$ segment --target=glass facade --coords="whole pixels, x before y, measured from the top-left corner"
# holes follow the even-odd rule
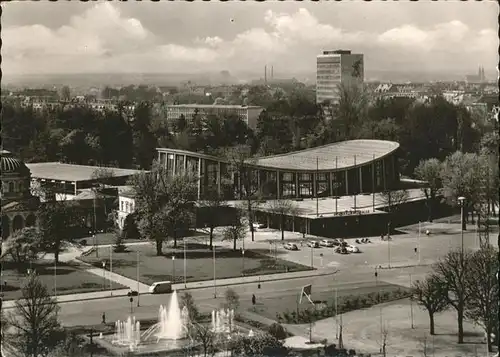
[[[280,173],[280,198],[295,198],[296,196],[296,188],[295,173],[285,172],[287,173]]]
[[[319,197],[326,197],[330,195],[330,184],[329,186],[330,178],[330,174],[328,173],[319,173],[315,175],[316,177],[316,187],[317,191],[316,195]]]
[[[300,173],[298,175],[299,195],[297,195],[301,198],[305,198],[312,197],[313,195],[313,174],[307,173]]]
[[[176,174],[179,174],[184,173],[184,168],[185,156],[183,155],[175,155],[175,170]]]

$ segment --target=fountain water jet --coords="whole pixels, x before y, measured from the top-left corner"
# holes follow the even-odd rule
[[[212,312],[212,322],[211,320],[212,331],[216,333],[231,333],[234,328],[234,310],[224,309],[214,310]]]

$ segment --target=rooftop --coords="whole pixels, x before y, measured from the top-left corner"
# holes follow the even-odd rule
[[[56,162],[43,162],[41,163],[27,163],[26,165],[30,170],[33,178],[73,182],[86,181],[93,180],[93,173],[100,167],[94,166],[79,165]],[[122,169],[121,168],[105,167],[112,172],[114,177],[120,177],[133,175],[141,172],[140,170]]]
[[[256,158],[256,165],[270,167],[278,169],[297,170],[327,170],[344,169],[365,164],[375,160],[380,159],[394,152],[399,148],[399,144],[395,142],[379,140],[353,140],[349,141],[345,141],[285,154]]]
[[[212,108],[225,109],[259,109],[263,107],[258,106],[253,106],[231,105],[224,105],[202,104],[179,104],[177,105],[167,105],[167,108],[197,108],[208,109]]]

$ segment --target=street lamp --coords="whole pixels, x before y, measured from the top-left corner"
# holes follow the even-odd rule
[[[106,262],[104,261],[102,262],[103,276],[103,290],[105,290],[105,270]]]
[[[314,265],[313,256],[314,258],[313,254],[314,244],[311,244],[311,269],[314,269]]]
[[[216,287],[216,254],[215,256],[216,247],[214,244],[212,248],[213,252],[213,276],[214,294],[214,298],[218,297],[217,296]]]
[[[461,253],[463,259],[464,249],[464,211],[465,197],[461,196],[459,197],[458,198],[459,204],[461,208]]]
[[[244,276],[244,268],[245,270],[244,261],[244,257],[245,251],[246,250],[242,249],[242,276]]]
[[[187,265],[186,252],[186,241],[184,237],[183,242],[183,257],[184,263],[183,261],[184,269],[184,284],[186,289],[187,287],[187,277],[186,279],[187,273],[186,274],[187,269]]]
[[[136,258],[136,271],[137,293],[137,307],[141,306],[140,305],[140,293],[139,276],[140,278],[139,270],[140,266],[139,261],[139,251],[137,251]]]
[[[175,255],[172,255],[172,282],[175,283]]]
[[[388,229],[387,238],[388,245],[387,243],[388,253],[388,268],[391,268],[391,263],[390,246],[390,239],[391,241],[390,233],[390,229],[391,225],[390,221],[387,225],[387,231]]]

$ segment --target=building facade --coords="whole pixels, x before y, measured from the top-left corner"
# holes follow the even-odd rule
[[[202,116],[206,116],[211,114],[220,116],[229,115],[233,115],[238,117],[252,129],[255,130],[257,125],[257,121],[261,112],[262,112],[264,108],[257,106],[226,105],[213,105],[191,104],[184,104],[182,105],[167,105],[166,112],[167,120],[171,121],[176,120],[183,116],[188,122],[191,121],[194,115],[198,114]]]
[[[131,187],[124,186],[118,189],[118,205],[117,212],[116,216],[117,222],[116,222],[120,230],[123,229],[125,220],[128,215],[134,213],[135,209],[135,195]]]
[[[352,54],[350,50],[336,50],[334,51],[325,51],[320,55],[317,56],[316,100],[317,104],[321,104],[327,102],[334,104],[338,103],[339,99],[338,86],[344,83],[363,83],[364,79],[364,59],[362,54]]]
[[[396,187],[399,182],[399,171],[397,157],[399,143],[377,140],[353,140],[285,154],[258,158],[251,161],[245,168],[247,177],[251,177],[250,187],[243,187],[242,172],[234,172],[230,163],[221,158],[188,151],[166,148],[157,148],[159,163],[165,167],[168,174],[190,173],[198,177],[198,199],[204,199],[209,189],[215,189],[229,200],[242,198],[244,190],[256,192],[264,199],[299,199],[319,197],[337,197],[384,191]],[[228,180],[231,185],[224,185]]]

